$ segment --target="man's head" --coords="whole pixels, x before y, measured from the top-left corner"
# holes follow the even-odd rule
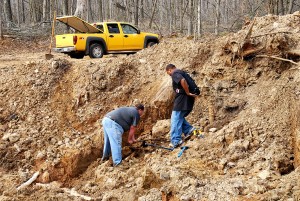
[[[140,103],[138,104],[135,105],[135,106],[138,111],[139,115],[142,116],[144,112],[144,105]]]
[[[166,70],[167,74],[171,76],[173,73],[173,72],[176,68],[177,67],[173,64],[169,64],[166,66]]]

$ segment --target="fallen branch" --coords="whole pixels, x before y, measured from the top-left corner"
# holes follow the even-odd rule
[[[40,173],[38,172],[40,171],[36,172],[35,172],[31,178],[27,181],[18,187],[17,190],[19,190],[27,186],[28,186],[36,180]]]
[[[288,31],[278,31],[280,32],[275,32],[260,34],[249,37],[252,38],[259,37],[268,35],[279,34],[283,34],[281,33],[287,34],[291,34],[294,32]]]
[[[57,182],[52,182],[47,184],[37,183],[36,185],[43,188],[50,190],[50,189],[57,190],[59,189],[64,191],[64,193],[67,193],[71,195],[71,196],[80,197],[82,201],[83,200],[95,200],[95,198],[94,198],[80,194],[73,188],[72,189],[64,188],[60,188],[60,184]]]
[[[91,197],[80,194],[73,188],[71,190],[66,188],[63,188],[63,190],[73,196],[79,197],[85,200],[92,200],[92,198]]]
[[[289,62],[293,64],[297,65],[299,64],[295,62],[291,60],[290,60],[275,56],[263,55],[256,55],[256,57],[267,58],[271,58],[283,61]]]

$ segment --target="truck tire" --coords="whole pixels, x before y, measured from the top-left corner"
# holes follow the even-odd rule
[[[148,42],[147,44],[147,48],[148,48],[158,43],[154,42]]]
[[[79,59],[81,59],[85,56],[84,52],[72,52],[68,55],[72,58]]]
[[[104,49],[102,45],[97,43],[95,43],[91,45],[89,50],[89,54],[90,58],[102,58],[104,53]]]

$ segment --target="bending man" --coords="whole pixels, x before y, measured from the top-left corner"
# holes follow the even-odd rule
[[[111,153],[112,155],[113,163],[115,167],[120,164],[122,160],[122,135],[124,132],[129,130],[128,142],[131,144],[136,142],[135,135],[136,126],[138,125],[140,118],[143,114],[144,110],[144,106],[142,104],[138,104],[134,107],[122,107],[114,110],[106,114],[102,121],[103,128],[104,132],[104,142],[103,155],[102,160],[108,160]]]

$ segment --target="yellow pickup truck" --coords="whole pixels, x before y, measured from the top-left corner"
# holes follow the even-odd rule
[[[75,30],[75,33],[58,35],[55,36],[56,42],[56,47],[53,51],[68,54],[71,58],[75,58],[79,59],[82,58],[86,55],[88,55],[92,58],[101,58],[104,54],[115,53],[129,53],[136,52],[144,48],[149,47],[155,44],[159,43],[158,35],[156,34],[142,32],[138,29],[132,25],[124,22],[105,22],[90,24],[75,16],[67,16],[55,18],[55,19],[71,27]]]

